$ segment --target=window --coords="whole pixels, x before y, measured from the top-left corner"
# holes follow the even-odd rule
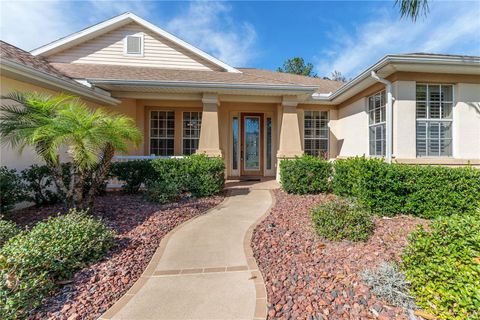
[[[174,145],[175,113],[172,111],[151,111],[150,124],[150,154],[162,156],[174,156]]]
[[[201,124],[202,116],[202,112],[183,112],[183,155],[190,155],[196,152],[198,148],[200,136]]]
[[[238,170],[238,160],[239,132],[238,134],[239,128],[239,122],[238,117],[233,117],[232,128],[232,169],[234,170]]]
[[[329,139],[328,116],[328,111],[304,111],[304,153],[311,155],[326,158],[328,157],[328,143]]]
[[[372,156],[385,156],[386,152],[386,102],[385,91],[382,91],[372,96],[368,97],[368,102],[369,130],[369,154]]]
[[[143,55],[143,36],[139,35],[128,35],[130,36],[126,36],[124,44],[124,53],[128,55]]]
[[[441,85],[419,84],[416,87],[416,151],[417,157],[428,156],[426,157],[437,156],[452,156],[452,119],[453,97],[453,85]]]
[[[272,167],[272,118],[268,117],[267,116],[266,123],[266,169],[271,171]]]

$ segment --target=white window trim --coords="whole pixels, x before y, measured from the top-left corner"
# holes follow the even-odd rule
[[[151,118],[152,112],[174,112],[175,115],[175,111],[173,110],[151,110],[149,111],[148,126],[148,152],[150,156],[154,155],[151,151],[151,142],[152,138],[151,131]],[[175,131],[174,132],[174,138],[173,136],[174,144],[174,154],[173,154],[175,157]],[[174,130],[175,130],[176,120],[176,116],[174,116]],[[171,139],[169,138],[163,138],[166,139]]]
[[[306,155],[305,140],[309,139],[310,140],[327,140],[327,148],[326,152],[327,158],[328,160],[330,157],[330,124],[330,111],[328,110],[321,110],[306,109],[303,113],[303,134],[302,132],[303,140],[303,151]],[[326,112],[327,114],[327,120],[326,118],[327,125],[326,127],[328,130],[327,138],[319,138],[321,137],[315,138],[306,138],[305,135],[305,112]]]
[[[203,120],[203,111],[181,111],[181,118],[182,122],[181,131],[181,151],[183,156],[185,156],[184,151],[184,138],[187,139],[196,139],[191,137],[185,138],[184,135],[184,113],[186,112],[191,113],[196,112],[200,114],[201,115],[200,126]],[[200,127],[200,135],[201,133],[201,125]],[[200,142],[200,137],[198,139]],[[191,153],[194,154],[196,153]]]
[[[143,57],[144,55],[144,34],[142,33],[140,34],[130,34],[125,36],[123,42],[123,52],[124,56],[128,56]],[[127,38],[129,37],[140,37],[141,39],[140,49],[140,53],[128,53],[127,50]]]
[[[416,93],[416,89],[418,85],[427,85],[427,90],[425,103],[427,104],[427,117],[428,117],[429,113],[429,104],[428,85],[439,85],[441,93],[441,86],[452,86],[452,101],[441,101],[443,102],[452,104],[452,118],[417,118],[416,115],[417,109],[416,111],[418,101],[415,96],[415,152],[416,158],[421,158],[426,159],[431,158],[436,159],[443,158],[450,159],[455,158],[456,151],[455,149],[456,143],[455,145],[456,129],[454,125],[456,98],[456,88],[455,84],[441,83],[415,82],[415,95]],[[452,126],[451,149],[451,155],[447,156],[443,155],[433,155],[419,156],[417,150],[417,123],[420,122],[450,122]],[[427,146],[427,154],[428,152],[428,144]]]
[[[381,96],[382,92],[385,92],[385,99],[386,97],[386,90],[381,90],[371,95],[366,97],[366,106],[367,116],[368,126],[367,137],[368,141],[367,146],[367,152],[370,157],[379,158],[384,158],[386,155],[386,150],[382,150],[384,151],[384,155],[379,155],[371,154],[370,149],[370,129],[373,127],[381,126],[382,124],[385,128],[384,130],[385,138],[385,144],[386,142],[386,101],[382,101],[385,103],[383,104],[385,111],[385,121],[381,121],[377,123],[370,123],[370,119],[369,98],[372,97],[374,98],[377,94]],[[382,108],[382,102],[381,100],[381,104],[380,108]],[[382,118],[381,115],[380,118]]]

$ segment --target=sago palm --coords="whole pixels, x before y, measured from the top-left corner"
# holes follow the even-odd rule
[[[21,151],[26,146],[31,146],[44,161],[50,169],[58,190],[64,197],[66,207],[76,207],[84,209],[92,206],[94,193],[98,186],[105,180],[108,173],[110,163],[115,152],[127,152],[129,142],[137,145],[141,140],[141,134],[132,119],[121,115],[109,114],[100,109],[91,110],[77,98],[69,96],[61,95],[55,97],[34,93],[27,93],[15,92],[1,98],[12,101],[16,104],[3,104],[0,108],[0,135],[2,142],[7,143]],[[62,167],[62,162],[70,162],[69,179],[64,179]],[[86,180],[90,181],[87,186]]]

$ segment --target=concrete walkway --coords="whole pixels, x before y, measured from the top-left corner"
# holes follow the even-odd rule
[[[254,225],[269,209],[272,204],[272,197],[269,189],[276,185],[268,182],[263,189],[261,184],[242,187],[242,182],[232,186],[225,201],[204,215],[189,221],[176,228],[164,238],[143,275],[127,293],[111,308],[100,319],[266,319],[266,293],[264,283],[255,261],[250,245],[250,241]]]

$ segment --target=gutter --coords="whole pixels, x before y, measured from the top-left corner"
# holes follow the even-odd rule
[[[120,80],[98,79],[87,79],[89,83],[96,85],[113,85],[138,86],[153,87],[176,88],[187,88],[203,90],[206,89],[225,90],[259,90],[282,91],[297,91],[301,93],[311,93],[319,88],[318,86],[274,85],[268,85],[249,83],[251,84],[236,84],[222,83],[208,82],[204,83],[176,81],[162,81],[140,80]]]
[[[66,91],[90,100],[111,105],[118,105],[121,101],[103,93],[98,92],[93,88],[89,88],[81,84],[72,83],[57,77],[49,74],[23,65],[8,59],[2,58],[0,61],[0,66],[3,74],[5,71],[36,81],[46,84],[59,89],[62,91]]]
[[[386,157],[387,163],[392,163],[393,135],[393,102],[392,87],[392,83],[385,79],[378,76],[375,71],[371,71],[371,77],[377,81],[386,85],[387,96],[386,113]]]

